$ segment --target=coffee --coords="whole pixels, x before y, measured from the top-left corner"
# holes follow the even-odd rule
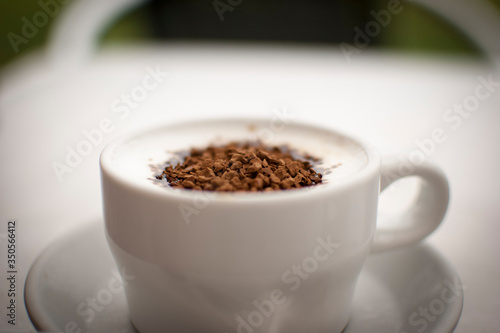
[[[277,123],[272,120],[219,120],[215,119],[167,126],[125,137],[110,144],[101,155],[102,192],[106,235],[118,267],[126,268],[126,274],[137,277],[125,286],[131,321],[140,332],[248,332],[253,331],[284,333],[322,332],[342,332],[349,318],[356,281],[370,250],[380,251],[418,242],[438,226],[446,210],[449,195],[448,184],[441,171],[427,164],[416,165],[411,174],[400,173],[401,163],[381,164],[381,157],[371,147],[334,131],[301,124]],[[289,147],[302,156],[310,155],[321,158],[313,168],[323,174],[322,184],[301,189],[265,192],[217,193],[161,187],[153,182],[167,165],[163,165],[159,172],[150,170],[149,165],[160,165],[177,157],[177,153],[195,148],[194,155],[204,155],[207,146],[225,147],[231,142],[255,142],[259,139],[268,147]],[[380,186],[384,188],[407,175],[420,177],[425,183],[414,206],[401,216],[401,225],[377,230],[377,209]],[[254,152],[261,162],[249,155],[247,171],[254,173],[264,168],[264,160],[272,162]],[[245,155],[235,151],[236,157],[229,169],[241,159],[235,167],[241,169]],[[295,265],[303,271],[295,273]],[[180,165],[187,156],[181,156]]]
[[[322,174],[315,171],[310,163],[319,160],[308,155],[297,159],[297,153],[292,151],[289,147],[270,147],[258,142],[251,142],[240,143],[234,142],[223,146],[209,146],[204,149],[191,149],[182,162],[173,163],[167,166],[160,175],[155,176],[159,180],[166,180],[171,187],[181,189],[203,190],[224,192],[247,191],[264,191],[283,190],[307,187],[322,183]]]
[[[267,147],[288,147],[296,157],[306,161],[309,155],[320,159],[312,164],[315,171],[322,174],[321,185],[308,187],[312,190],[335,184],[354,175],[363,169],[368,164],[368,158],[363,148],[355,141],[342,135],[329,131],[301,125],[288,124],[283,130],[271,132],[269,123],[265,121],[252,121],[228,120],[226,121],[196,122],[157,129],[129,138],[117,147],[113,152],[112,163],[116,173],[134,183],[143,186],[159,188],[163,190],[167,190],[171,187],[164,181],[159,182],[156,176],[162,174],[163,170],[171,164],[176,164],[183,161],[187,156],[178,153],[183,151],[189,153],[192,148],[199,149],[204,149],[209,145],[216,147],[222,147],[231,142],[254,142],[259,141]],[[159,183],[164,185],[164,189],[159,187]]]

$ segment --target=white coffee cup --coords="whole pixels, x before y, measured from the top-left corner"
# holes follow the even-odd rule
[[[332,130],[275,119],[269,120],[236,119],[232,120],[209,120],[171,125],[145,131],[118,139],[106,147],[101,156],[101,166],[104,213],[108,242],[118,266],[127,277],[126,292],[131,320],[140,332],[213,333],[265,333],[341,332],[348,322],[353,294],[358,276],[369,253],[398,247],[422,240],[441,223],[448,205],[449,191],[446,178],[439,169],[424,162],[401,168],[400,161],[382,165],[380,155],[369,146]],[[309,188],[257,193],[221,193],[174,189],[154,180],[154,167],[172,159],[175,152],[232,141],[246,141],[259,139],[271,145],[285,145],[323,159],[319,167],[332,171],[324,176],[324,183]],[[418,176],[422,181],[419,197],[396,228],[376,229],[379,192],[395,181],[406,176]]]

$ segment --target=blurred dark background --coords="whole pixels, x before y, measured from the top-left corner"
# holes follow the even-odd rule
[[[352,44],[355,34],[354,27],[363,27],[370,20],[374,20],[369,11],[387,9],[388,0],[380,1],[368,0],[199,0],[152,0],[122,17],[103,36],[103,44],[165,39],[252,40],[322,43],[337,43],[344,42]],[[372,39],[370,46],[414,53],[434,53],[447,55],[480,56],[472,40],[467,38],[453,26],[434,14],[406,0],[402,13],[391,16],[391,23]],[[43,9],[40,5],[40,1],[47,3],[52,0],[29,1],[25,0],[9,0],[0,2],[0,36],[0,66],[7,64],[30,50],[42,47],[48,38],[48,33],[54,20],[51,16],[45,25],[39,25],[37,34],[25,43],[20,41],[16,48],[12,46],[12,33],[21,36],[21,30],[26,19],[31,22],[35,14]],[[500,0],[488,0],[500,11]]]

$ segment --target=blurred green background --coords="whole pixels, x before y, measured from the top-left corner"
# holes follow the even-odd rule
[[[434,53],[447,55],[451,54],[475,57],[481,56],[472,41],[463,36],[457,29],[440,18],[410,2],[406,2],[404,11],[400,14],[394,16],[392,21],[377,38],[377,46],[400,50],[405,52],[420,53]],[[0,68],[32,50],[43,46],[46,42],[54,19],[49,17],[48,23],[42,26],[33,38],[29,38],[28,42],[18,40],[17,48],[12,46],[12,33],[22,36],[21,31],[24,23],[23,16],[31,21],[34,15],[42,9],[36,0],[0,0]],[[150,9],[146,8],[139,8],[124,16],[110,28],[103,37],[103,43],[130,41],[154,39],[152,31]],[[367,0],[373,9],[383,8],[383,2]],[[489,1],[500,11],[500,0],[483,0]]]

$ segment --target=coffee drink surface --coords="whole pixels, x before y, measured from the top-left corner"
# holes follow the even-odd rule
[[[156,178],[170,165],[183,162],[187,155],[178,153],[205,149],[209,146],[222,147],[232,142],[260,142],[267,147],[284,147],[293,152],[293,156],[307,161],[307,157],[313,156],[315,161],[309,160],[314,171],[322,175],[321,182],[312,180],[314,184],[318,185],[306,187],[312,189],[335,184],[354,175],[365,167],[368,162],[367,154],[357,142],[340,134],[333,133],[328,130],[320,131],[316,128],[290,124],[280,131],[272,132],[269,128],[269,123],[258,121],[246,123],[238,120],[229,120],[225,122],[200,122],[161,128],[149,132],[129,139],[118,147],[114,152],[112,161],[115,171],[135,183],[139,183],[143,186],[150,186],[157,187],[161,185],[167,189],[172,188],[164,178],[161,182]],[[251,191],[252,185],[247,189]]]

